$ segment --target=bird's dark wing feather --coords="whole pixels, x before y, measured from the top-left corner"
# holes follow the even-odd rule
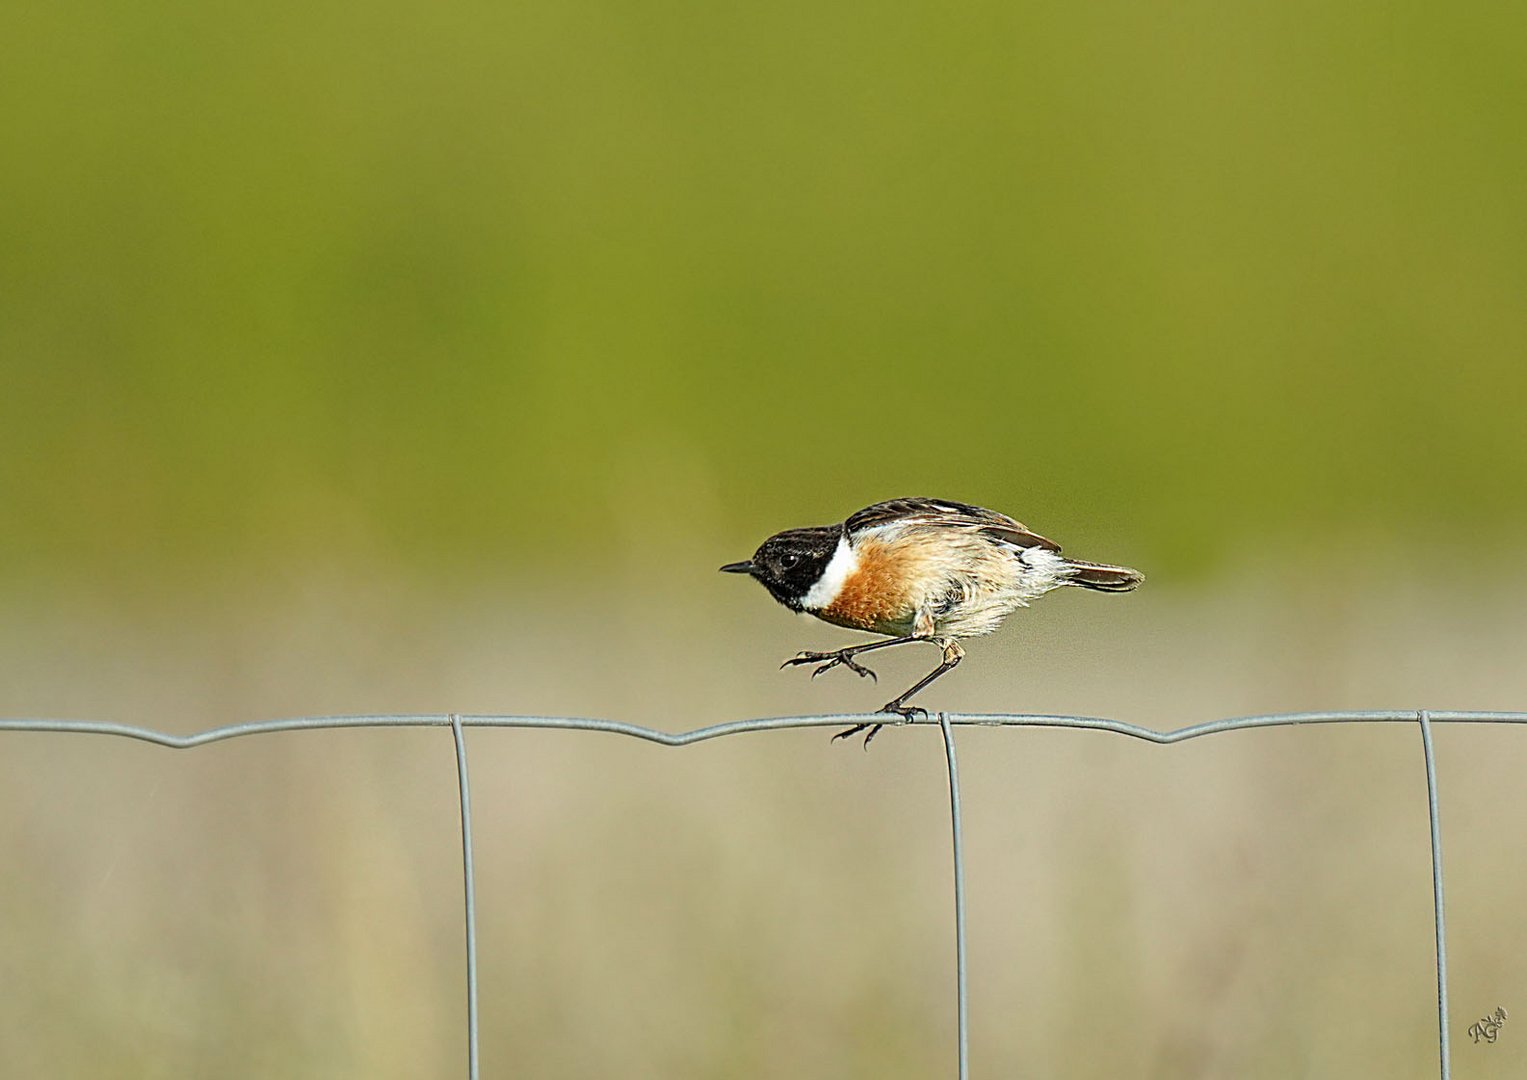
[[[981,507],[940,499],[918,498],[899,498],[871,505],[857,512],[847,519],[845,527],[849,533],[892,524],[901,524],[910,527],[965,529],[982,533],[997,541],[1020,548],[1036,547],[1059,552],[1060,546],[1034,532],[1010,517]]]

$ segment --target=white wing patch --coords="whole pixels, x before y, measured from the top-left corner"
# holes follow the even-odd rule
[[[859,558],[845,536],[840,536],[837,546],[831,559],[816,582],[800,601],[804,611],[816,611],[825,608],[835,600],[850,576],[859,568]]]

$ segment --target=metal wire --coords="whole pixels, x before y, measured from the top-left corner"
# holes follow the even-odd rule
[[[1225,731],[1312,724],[1370,723],[1415,723],[1417,710],[1357,711],[1269,714],[1211,721],[1168,732],[1105,718],[1030,714],[978,714],[938,713],[936,717],[884,721],[888,724],[939,724],[944,717],[954,726],[1016,726],[1110,731],[1164,746]],[[19,731],[118,735],[176,749],[186,749],[234,738],[279,732],[322,729],[451,726],[452,714],[418,714],[414,715],[359,715],[297,718],[234,724],[183,736],[132,725],[109,722],[23,718],[0,720],[0,731]],[[621,734],[673,748],[742,733],[796,728],[849,726],[864,721],[865,714],[828,714],[731,721],[676,734],[628,723],[595,718],[463,714],[458,717],[464,727],[529,728],[592,731]],[[1494,723],[1527,724],[1527,712],[1429,711],[1430,723]]]
[[[189,749],[234,738],[283,732],[353,728],[450,727],[455,741],[461,811],[466,932],[469,1078],[477,1080],[479,1071],[475,896],[465,727],[591,731],[622,735],[674,748],[734,735],[800,728],[850,726],[864,721],[864,714],[834,714],[737,720],[674,734],[606,719],[533,716],[433,714],[312,717],[233,724],[188,735],[177,735],[135,725],[78,720],[0,719],[0,732],[107,735],[138,740],[174,749]],[[900,722],[939,726],[943,734],[950,785],[956,917],[958,1050],[958,1077],[968,1079],[968,1006],[963,853],[958,775],[952,726],[1035,727],[1105,731],[1164,746],[1231,731],[1317,724],[1378,723],[1420,723],[1427,776],[1434,902],[1441,1080],[1450,1080],[1446,952],[1440,822],[1431,728],[1433,724],[1467,723],[1527,724],[1527,712],[1496,712],[1383,710],[1271,714],[1216,720],[1166,732],[1105,718],[1045,715],[944,713]]]
[[[470,795],[465,737],[459,716],[452,714],[450,718],[455,746],[457,763],[463,860],[464,910],[466,958],[469,1080],[479,1080],[479,1040],[475,892]]]
[[[1429,711],[1421,710],[1418,715],[1422,738],[1428,793],[1436,949],[1436,966],[1439,1036],[1440,1080],[1451,1080],[1447,984],[1447,959],[1444,908],[1441,830],[1433,744]]]
[[[947,716],[940,714],[939,721],[945,747],[950,791],[953,859],[956,940],[958,1059],[958,1080],[968,1080],[968,1009],[966,923],[962,829],[957,759],[953,731]]]

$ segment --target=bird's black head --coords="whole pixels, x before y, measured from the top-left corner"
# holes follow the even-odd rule
[[[766,587],[776,600],[793,610],[801,611],[801,601],[820,577],[833,556],[842,533],[839,525],[785,531],[769,538],[758,549],[749,561],[729,564],[720,568],[723,572],[749,574]]]

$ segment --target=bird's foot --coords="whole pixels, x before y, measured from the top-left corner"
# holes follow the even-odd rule
[[[916,706],[908,706],[893,700],[878,711],[896,715],[902,718],[892,723],[905,723],[913,721],[919,716],[926,719],[931,715],[926,709]],[[867,749],[869,744],[881,729],[886,726],[886,722],[866,721],[832,735],[831,741],[847,738],[867,729],[862,748]]]
[[[812,673],[813,679],[834,667],[841,665],[862,677],[868,677],[875,681],[879,681],[873,671],[854,660],[852,648],[837,651],[825,652],[804,651],[784,662],[780,668],[810,664],[820,664]]]
[[[867,750],[869,743],[884,725],[883,723],[865,722],[844,730],[832,736],[829,742],[851,737],[861,731],[868,730],[863,743],[863,748]]]

